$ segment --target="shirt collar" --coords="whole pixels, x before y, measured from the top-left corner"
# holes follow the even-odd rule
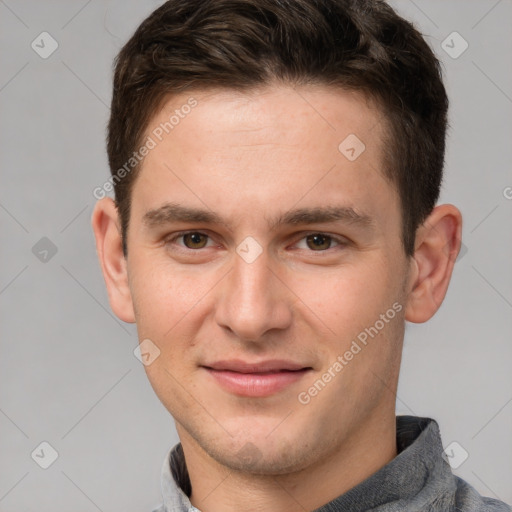
[[[181,443],[177,443],[174,447],[170,449],[163,463],[161,475],[161,486],[163,501],[162,507],[154,512],[201,512],[192,505],[189,499],[191,492],[191,486]]]
[[[397,456],[390,462],[368,478],[342,495],[321,507],[315,512],[334,512],[344,510],[355,512],[362,512],[370,509],[376,512],[409,512],[422,509],[441,494],[453,492],[456,486],[449,465],[442,456],[443,449],[438,425],[433,419],[410,416],[396,416],[397,436]],[[191,487],[182,447],[178,442],[168,453],[164,461],[161,478],[163,504],[158,512],[201,512],[190,503]]]

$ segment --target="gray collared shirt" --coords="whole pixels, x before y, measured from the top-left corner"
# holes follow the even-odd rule
[[[512,512],[512,508],[501,501],[480,496],[477,491],[466,482],[453,474],[450,465],[445,459],[438,425],[434,419],[409,416],[397,416],[397,456],[385,466],[347,492],[319,508],[315,512],[423,512]],[[181,443],[177,443],[168,453],[163,464],[161,480],[163,504],[152,512],[202,512],[190,503],[191,487]]]

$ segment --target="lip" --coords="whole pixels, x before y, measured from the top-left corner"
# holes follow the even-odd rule
[[[272,360],[255,363],[250,363],[239,360],[229,360],[212,363],[203,367],[223,389],[238,396],[253,397],[263,397],[275,394],[303,378],[312,368],[293,362],[282,360]]]
[[[257,362],[248,362],[238,359],[232,359],[230,360],[222,360],[203,365],[202,366],[216,370],[227,370],[242,373],[255,373],[274,372],[284,370],[288,370],[292,371],[301,370],[305,368],[311,368],[309,366],[291,361],[276,359]]]

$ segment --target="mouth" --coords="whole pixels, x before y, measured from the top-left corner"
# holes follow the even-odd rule
[[[278,360],[266,361],[258,363],[249,363],[237,360],[222,361],[202,366],[214,380],[218,384],[225,390],[238,396],[253,397],[264,397],[278,393],[301,379],[312,370],[312,367],[299,364],[293,362]]]

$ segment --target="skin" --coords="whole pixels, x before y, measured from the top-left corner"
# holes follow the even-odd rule
[[[132,191],[132,209],[127,237],[128,256],[122,255],[119,219],[112,199],[98,201],[92,219],[98,251],[112,309],[122,321],[136,322],[140,341],[148,338],[160,349],[160,356],[145,369],[156,394],[175,419],[192,485],[191,503],[204,512],[235,511],[294,512],[318,508],[361,482],[396,457],[395,402],[405,322],[424,322],[433,316],[444,298],[460,246],[462,223],[460,212],[452,205],[438,205],[417,232],[414,257],[407,258],[401,244],[400,204],[397,189],[382,176],[382,140],[387,126],[378,109],[358,93],[316,86],[293,88],[278,84],[243,93],[226,90],[194,91],[197,106],[147,155]],[[222,389],[201,364],[232,357],[248,361],[287,359],[312,368],[303,378],[270,397],[240,397]],[[347,351],[358,334],[376,323],[396,303],[402,308],[307,405],[299,402],[298,394],[309,389]],[[343,220],[302,224],[268,224],[290,209],[346,206],[371,217],[371,227]],[[223,222],[144,222],[145,213],[172,202],[217,213]],[[193,95],[185,93],[172,97],[150,123],[147,135]],[[349,161],[337,148],[349,134],[355,134],[367,147],[355,161]],[[263,251],[249,264],[235,250],[250,235]],[[184,230],[207,234],[195,246],[189,237],[175,237]],[[320,250],[307,235],[322,233]]]

